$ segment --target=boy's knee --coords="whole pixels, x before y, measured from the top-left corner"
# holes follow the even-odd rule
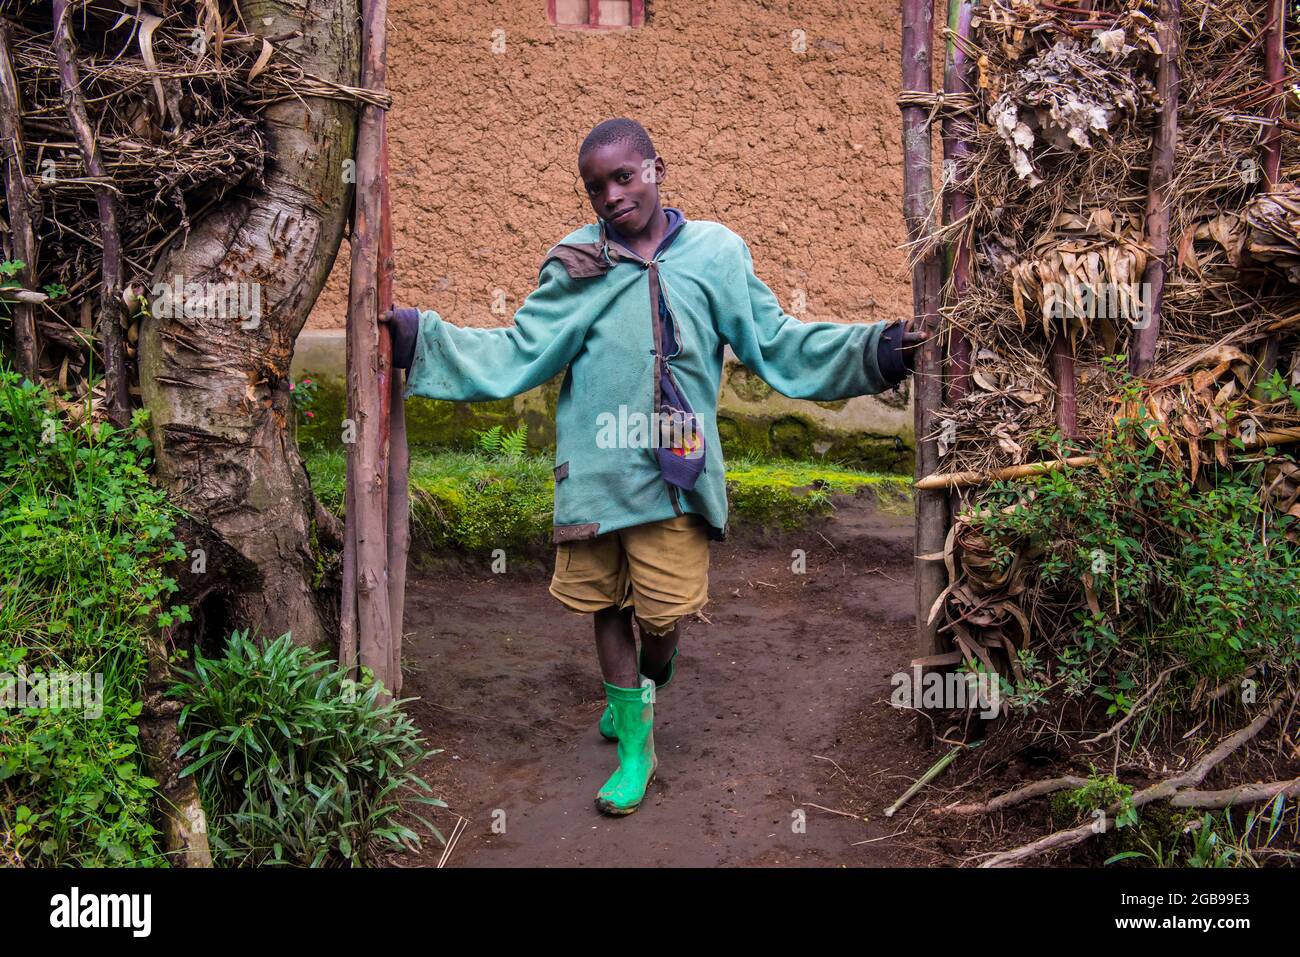
[[[653,637],[663,637],[672,632],[677,623],[681,619],[681,615],[643,617],[637,614],[637,620],[643,634]]]

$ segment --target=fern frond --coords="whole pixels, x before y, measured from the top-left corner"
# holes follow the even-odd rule
[[[501,442],[501,454],[510,457],[520,457],[525,453],[527,446],[527,426],[525,422],[520,427],[504,436]]]
[[[502,426],[499,424],[487,430],[474,430],[478,436],[480,449],[488,454],[496,454],[500,452],[502,445]]]

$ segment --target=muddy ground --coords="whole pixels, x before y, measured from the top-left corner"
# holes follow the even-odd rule
[[[1068,773],[1087,777],[1094,762],[1139,787],[1198,756],[1205,742],[1171,739],[1160,754],[1080,756],[1051,735],[992,734],[888,819],[882,811],[959,740],[977,741],[987,733],[955,712],[912,712],[890,706],[891,678],[913,658],[912,518],[878,512],[869,498],[840,497],[835,515],[811,528],[765,536],[741,533],[711,547],[710,604],[687,624],[675,681],[657,696],[655,734],[660,767],[639,811],[626,818],[605,818],[594,809],[593,796],[617,765],[615,748],[595,730],[604,702],[589,618],[568,612],[548,595],[550,560],[513,564],[506,574],[492,575],[488,563],[413,569],[408,595],[403,694],[419,698],[406,706],[433,746],[443,748],[420,771],[450,807],[433,815],[447,836],[462,815],[468,822],[445,866],[972,866],[985,855],[1025,843],[1073,821],[1053,821],[1044,799],[992,816],[957,817],[935,811],[950,802],[984,800],[1032,780]],[[1204,786],[1291,778],[1300,772],[1300,758],[1287,758],[1271,732],[1217,768]],[[1117,833],[1039,860],[1048,865],[1098,867],[1126,845]],[[435,866],[444,850],[431,839],[420,853],[393,858],[396,866]],[[1216,739],[1240,726],[1241,718],[1225,714],[1209,737]],[[804,574],[792,569],[796,549],[807,556]],[[1296,835],[1288,832],[1279,845],[1300,851]]]
[[[595,730],[604,701],[588,617],[567,612],[547,592],[550,568],[543,562],[494,576],[486,566],[414,573],[408,598],[405,694],[420,696],[409,708],[433,745],[444,749],[425,770],[453,813],[439,812],[438,822],[448,834],[458,814],[469,820],[447,866],[929,865],[959,862],[935,840],[916,840],[907,831],[911,809],[890,820],[880,811],[945,749],[921,744],[911,717],[889,705],[890,677],[912,658],[911,518],[876,512],[868,500],[848,500],[818,527],[769,536],[739,535],[711,547],[710,603],[686,627],[676,679],[657,697],[655,737],[661,767],[640,810],[629,817],[610,820],[594,810],[593,796],[617,764],[614,747]],[[436,864],[442,850],[433,844],[409,866]],[[806,553],[806,572],[792,571],[796,548]]]

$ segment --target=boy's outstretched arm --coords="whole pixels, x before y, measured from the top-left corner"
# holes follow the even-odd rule
[[[727,286],[729,307],[719,309],[718,330],[743,364],[774,388],[788,397],[828,401],[885,391],[911,373],[915,349],[925,336],[912,332],[902,323],[868,323],[803,322],[785,313],[773,291],[754,273],[752,255],[744,240]]]
[[[585,333],[580,310],[575,308],[574,290],[561,262],[553,258],[542,267],[538,286],[519,307],[511,327],[487,329],[460,327],[447,322],[434,311],[398,307],[380,318],[388,322],[393,340],[393,366],[410,370],[405,395],[460,401],[484,401],[511,397],[543,383],[565,369],[581,347]]]

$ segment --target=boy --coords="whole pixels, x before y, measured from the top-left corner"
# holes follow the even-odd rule
[[[708,542],[725,538],[727,502],[716,410],[726,343],[748,368],[786,396],[828,401],[883,391],[904,378],[921,335],[892,324],[803,323],[784,313],[772,291],[754,275],[749,247],[738,235],[716,221],[686,221],[680,209],[660,207],[659,190],[666,168],[643,127],[631,119],[612,119],[595,126],[579,148],[578,167],[598,222],[572,232],[546,254],[536,288],[521,305],[510,328],[458,328],[431,311],[396,309],[382,317],[393,331],[393,365],[410,370],[406,395],[477,402],[517,395],[565,372],[557,407],[554,526],[557,555],[550,593],[572,611],[593,614],[597,652],[608,699],[599,732],[617,743],[619,766],[595,797],[598,810],[611,816],[635,812],[657,767],[653,738],[655,693],[672,679],[683,617],[698,611],[707,601]],[[638,660],[632,622],[635,617],[643,640]]]

